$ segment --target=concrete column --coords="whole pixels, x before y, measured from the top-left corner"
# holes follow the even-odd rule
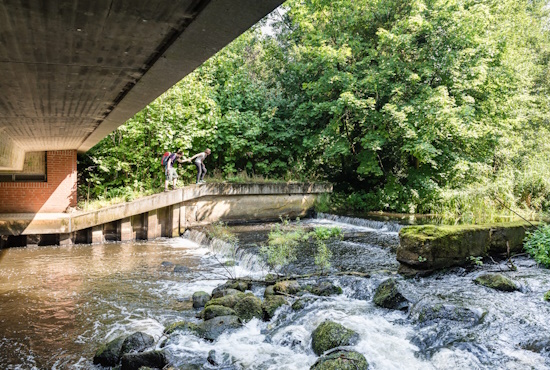
[[[171,207],[165,207],[157,209],[158,231],[158,235],[164,237],[172,237],[171,222]]]
[[[147,214],[138,214],[140,215],[135,215],[131,217],[131,221],[133,233],[135,235],[134,238],[140,240],[146,240],[147,238]]]
[[[171,232],[169,236],[172,237],[179,237],[181,233],[180,226],[180,214],[181,204],[176,204],[171,207],[172,214],[171,221]]]
[[[120,229],[120,240],[123,241],[128,241],[136,239],[136,236],[133,230],[132,225],[132,219],[131,217],[127,217],[121,220]]]
[[[157,214],[157,210],[154,210],[147,213],[147,238],[148,240],[160,237],[158,218]]]
[[[104,225],[100,225],[92,227],[91,236],[91,240],[92,244],[99,243],[104,243],[103,226]]]
[[[64,245],[73,245],[73,234],[69,233],[61,233],[63,234],[59,234],[59,245],[63,246]]]

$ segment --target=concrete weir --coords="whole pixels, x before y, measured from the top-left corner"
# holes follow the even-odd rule
[[[181,235],[187,228],[219,221],[229,222],[262,221],[288,217],[292,218],[306,215],[319,195],[332,192],[332,185],[319,183],[279,184],[219,184],[193,185],[89,212],[57,213],[24,213],[0,214],[0,247],[35,245],[63,245],[79,243],[100,243],[106,241],[122,241],[152,239],[159,237],[173,237]]]

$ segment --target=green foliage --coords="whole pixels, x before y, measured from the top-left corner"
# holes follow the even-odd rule
[[[337,238],[341,239],[343,237],[343,233],[341,229],[337,227],[317,227],[308,235],[312,235],[316,240],[320,241],[324,241],[333,238]]]
[[[477,266],[482,266],[483,264],[483,257],[479,256],[469,256],[469,261]]]
[[[339,239],[343,238],[343,233],[341,229],[336,227],[319,227],[308,232],[305,227],[298,222],[292,226],[288,220],[284,219],[272,229],[268,236],[268,243],[260,248],[260,252],[269,267],[278,272],[297,259],[297,250],[300,245],[311,240],[317,245],[317,251],[314,257],[315,264],[323,271],[330,269],[331,263],[332,253],[325,242],[332,239]]]
[[[543,297],[545,301],[550,301],[550,291],[547,291],[544,295],[544,297]]]
[[[314,261],[315,265],[322,271],[327,271],[331,268],[331,263],[330,261],[332,257],[332,253],[325,243],[322,241],[317,241],[317,253],[315,254]]]
[[[221,221],[220,221],[209,224],[210,225],[206,226],[205,231],[207,235],[211,238],[218,239],[226,242],[232,244],[237,243],[238,240],[236,235],[231,232],[228,227],[227,224]]]
[[[206,163],[210,175],[217,170],[216,181],[293,181],[320,180],[334,182],[337,196],[318,202],[318,209],[330,210],[339,205],[343,210],[436,213],[449,222],[485,222],[512,214],[495,199],[501,199],[510,208],[532,214],[550,210],[550,128],[550,40],[546,2],[526,0],[392,0],[290,0],[285,3],[286,13],[275,20],[275,35],[263,36],[259,27],[252,28],[173,87],[80,158],[80,197],[105,200],[115,196],[113,189],[129,189],[137,193],[161,189],[164,178],[160,157],[164,151],[183,150],[186,157],[210,147],[213,151]],[[179,166],[180,184],[194,182],[195,166],[187,164]]]
[[[550,225],[544,224],[539,226],[536,230],[532,232],[528,232],[526,237],[524,241],[524,249],[540,264],[550,269]]]
[[[300,242],[307,239],[307,234],[304,229],[300,227],[292,230],[286,230],[278,224],[272,229],[268,236],[268,244],[261,247],[260,252],[269,267],[275,271],[279,271],[283,268],[297,259],[296,252],[296,248]]]

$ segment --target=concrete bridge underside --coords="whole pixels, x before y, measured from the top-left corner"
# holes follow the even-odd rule
[[[0,3],[0,171],[22,171],[26,152],[71,150],[85,152],[116,128],[283,2],[282,0],[104,0],[88,1],[66,0],[5,0]]]

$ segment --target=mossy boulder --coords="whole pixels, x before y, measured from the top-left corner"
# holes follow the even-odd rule
[[[456,304],[445,302],[440,302],[420,301],[412,307],[409,316],[412,321],[416,322],[422,326],[425,326],[439,323],[443,321],[450,321],[461,324],[466,327],[471,327],[482,323],[488,312],[478,308],[471,308]]]
[[[161,369],[165,367],[168,363],[166,356],[164,352],[155,350],[156,351],[151,351],[134,354],[135,353],[129,353],[122,356],[122,363],[121,370],[138,370],[143,367],[147,367],[157,369]]]
[[[214,299],[223,297],[228,295],[232,295],[242,293],[241,291],[235,289],[229,288],[228,289],[218,290],[215,292],[213,292],[212,298]]]
[[[294,295],[292,294],[297,294],[301,289],[300,285],[297,281],[293,280],[287,280],[283,281],[276,282],[273,288],[275,293],[287,294]]]
[[[212,295],[214,296],[216,292],[227,289],[233,289],[238,290],[242,292],[244,292],[250,288],[250,283],[246,281],[236,280],[228,280],[227,282],[217,287],[212,291]]]
[[[548,291],[544,294],[543,299],[546,301],[550,301],[550,290]]]
[[[474,279],[474,283],[485,286],[496,290],[510,292],[519,290],[518,285],[510,279],[500,274],[485,273],[481,275]]]
[[[315,354],[322,355],[324,352],[337,347],[355,345],[359,339],[359,335],[355,332],[347,328],[340,324],[330,321],[325,321],[318,326],[312,333],[312,347]]]
[[[262,319],[263,317],[262,301],[257,297],[252,294],[247,294],[238,301],[234,307],[234,309],[238,317],[244,321],[248,321],[254,318]]]
[[[248,321],[254,317],[261,318],[263,317],[262,304],[261,300],[253,295],[252,293],[244,293],[240,292],[237,294],[228,295],[210,300],[206,305],[204,309],[215,305],[227,307],[233,309],[240,318],[245,321]]]
[[[397,310],[405,310],[409,308],[409,303],[407,299],[403,296],[399,290],[399,286],[395,279],[391,278],[381,283],[377,288],[374,295],[373,300],[375,304],[381,307]]]
[[[523,240],[527,231],[535,227],[525,222],[479,225],[415,225],[402,228],[399,233],[400,244],[397,250],[396,256],[401,265],[398,271],[403,275],[409,276],[417,274],[424,275],[435,270],[455,266],[460,266],[471,263],[469,256],[477,257],[512,252],[520,252],[523,247]]]
[[[216,298],[214,298],[208,302],[206,303],[205,307],[207,307],[211,305],[219,305],[231,308],[234,308],[238,301],[240,301],[244,296],[245,298],[246,294],[241,292],[240,292],[236,294],[227,295]]]
[[[219,305],[210,305],[204,309],[201,313],[201,317],[205,320],[209,320],[216,317],[221,316],[236,315],[236,311],[231,308]]]
[[[295,311],[297,311],[303,309],[304,307],[312,302],[316,301],[317,299],[309,297],[303,297],[298,299],[292,304],[291,308]]]
[[[268,321],[273,317],[276,310],[280,307],[288,304],[287,300],[282,296],[273,295],[265,298],[262,303],[262,307],[264,320]]]
[[[238,316],[232,315],[230,316],[221,316],[205,321],[198,325],[198,332],[199,336],[205,339],[212,341],[216,340],[222,333],[231,331],[243,327],[242,320]]]
[[[268,286],[267,286],[264,292],[264,297],[267,297],[271,295],[275,295],[274,286],[275,285],[270,285]]]
[[[123,354],[134,352],[140,352],[150,347],[154,344],[154,339],[152,336],[142,332],[137,332],[132,334],[125,338],[124,342],[122,344],[122,348],[121,350]]]
[[[119,362],[121,358],[122,352],[122,345],[127,336],[121,336],[107,343],[102,345],[96,352],[93,358],[93,364],[100,365],[106,367],[112,367],[116,366]]]
[[[194,308],[196,309],[204,307],[207,302],[212,298],[207,292],[201,291],[197,291],[196,293],[195,291],[192,297],[193,307]]]
[[[321,282],[309,287],[308,291],[313,294],[319,296],[326,296],[337,295],[342,294],[342,288],[338,286],[331,282],[325,281],[326,282]]]
[[[367,370],[369,366],[367,361],[363,355],[355,351],[337,350],[318,359],[310,369],[311,370]]]
[[[191,322],[185,321],[179,321],[181,322],[176,322],[164,328],[164,334],[169,335],[177,331],[185,331],[189,332],[196,333],[198,332],[198,328],[197,324]]]

